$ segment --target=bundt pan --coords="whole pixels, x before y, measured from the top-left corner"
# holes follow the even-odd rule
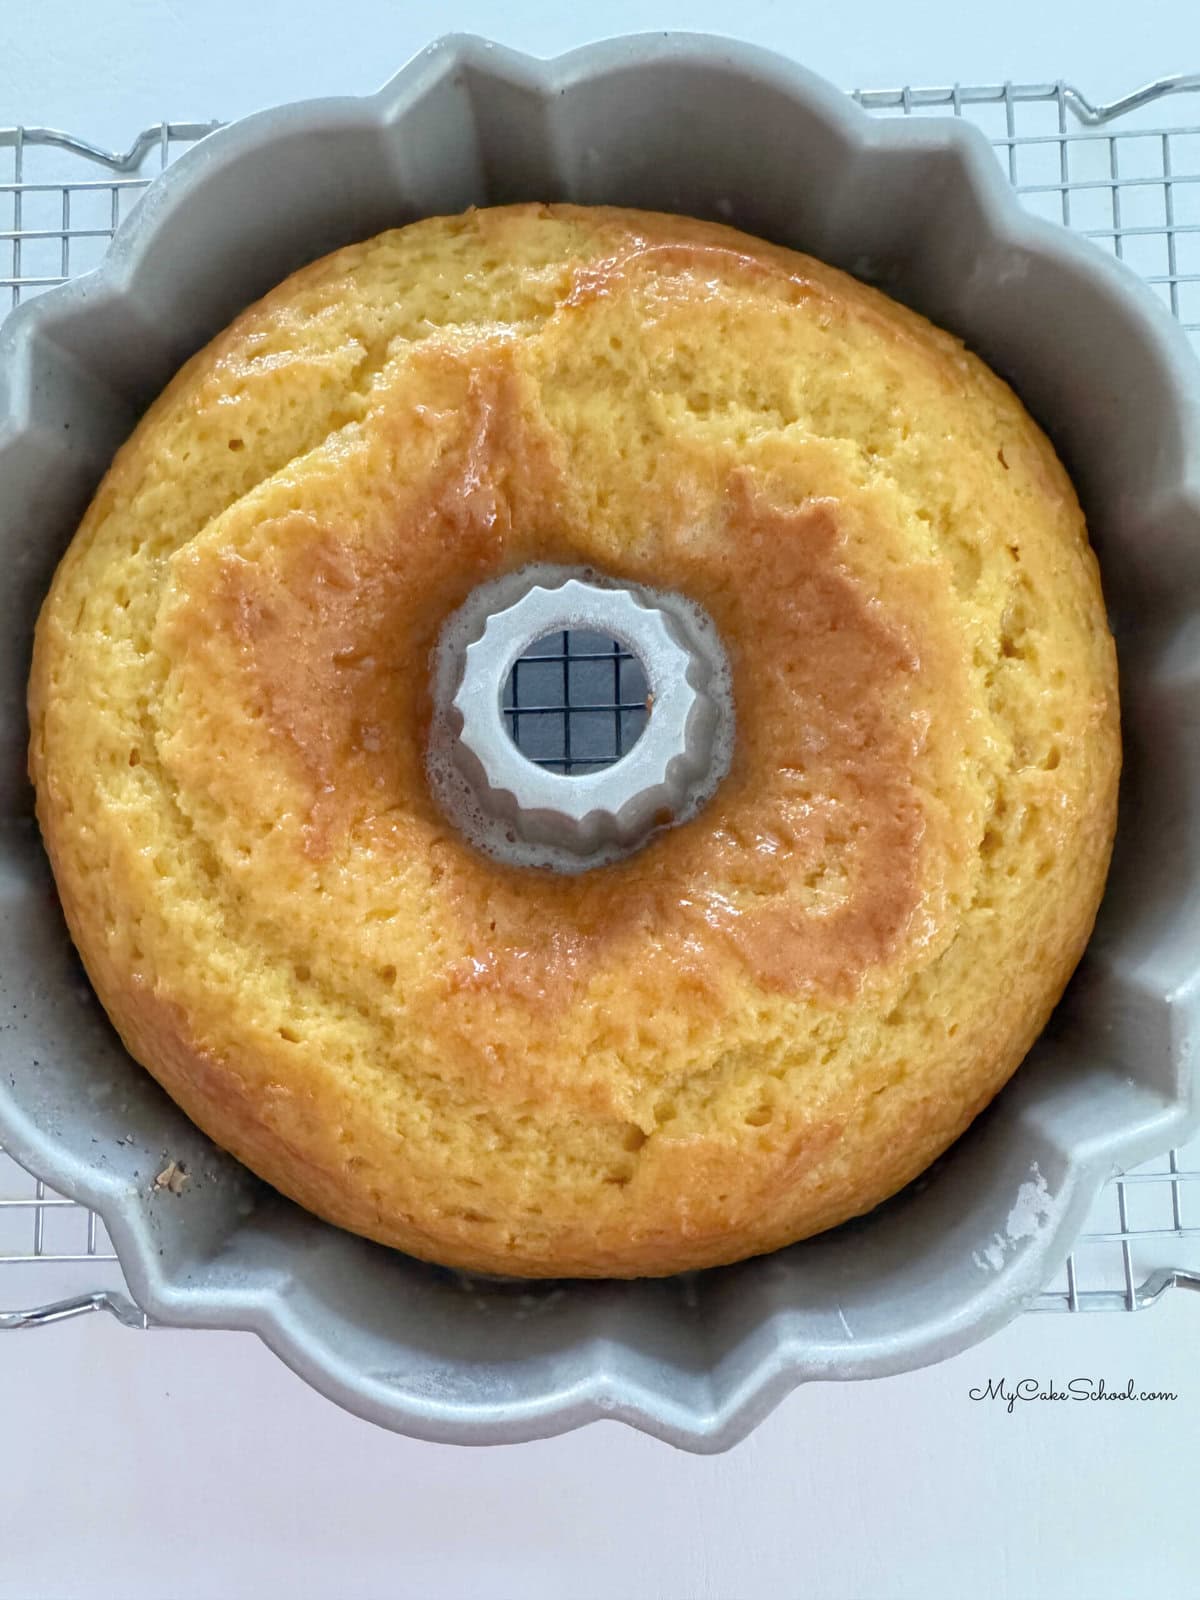
[[[877,1376],[936,1361],[982,1338],[1016,1314],[1061,1264],[1100,1186],[1112,1172],[1166,1150],[1195,1120],[1189,1062],[1200,1024],[1200,381],[1185,339],[1131,274],[1092,246],[1022,213],[982,135],[954,121],[871,121],[840,93],[782,58],[718,39],[659,35],[607,42],[543,64],[469,38],[442,40],[368,99],[331,99],[262,113],[208,137],[154,183],[99,270],[20,308],[0,335],[0,816],[0,1139],[22,1164],[105,1217],[134,1297],[151,1317],[176,1326],[252,1329],[316,1388],[360,1415],[404,1433],[450,1442],[515,1442],[612,1416],[695,1451],[728,1447],[802,1380]],[[545,1284],[471,1282],[345,1235],[284,1201],[206,1141],[125,1053],[84,981],[53,893],[24,774],[24,695],[34,618],[57,561],[115,448],[181,362],[284,274],[333,247],[425,215],[526,198],[612,203],[713,217],[819,256],[883,287],[957,333],[1005,375],[1056,443],[1076,481],[1100,555],[1122,662],[1127,766],[1115,863],[1096,938],[1051,1028],[994,1106],[927,1176],[870,1216],[777,1254],[681,1280]],[[169,1157],[193,1175],[182,1195],[152,1183]]]

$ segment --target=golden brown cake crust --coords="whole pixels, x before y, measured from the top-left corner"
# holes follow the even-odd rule
[[[719,226],[629,211],[528,205],[431,220],[343,250],[294,275],[186,365],[119,453],[60,568],[39,622],[30,690],[31,776],[67,920],[100,997],[131,1051],[209,1135],[289,1196],[336,1223],[450,1266],[527,1275],[665,1274],[767,1251],[869,1209],[920,1172],[998,1091],[1040,1030],[1080,955],[1099,902],[1114,829],[1119,745],[1115,658],[1081,510],[1051,447],[1008,389],[953,338],[842,273]],[[480,581],[533,560],[582,565],[691,595],[716,620],[733,667],[738,736],[731,773],[702,815],[619,864],[571,878],[503,867],[472,853],[433,805],[424,775],[429,653],[444,619]]]

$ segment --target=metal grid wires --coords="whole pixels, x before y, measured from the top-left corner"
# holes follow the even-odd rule
[[[982,128],[1023,204],[1034,214],[1065,224],[1130,265],[1149,284],[1200,349],[1200,77],[1167,80],[1156,96],[1135,94],[1110,106],[1096,107],[1066,84],[859,91],[855,97],[871,113],[918,116],[953,114]]]
[[[1003,169],[1029,210],[1075,228],[1137,269],[1200,346],[1200,84],[1181,80],[1113,107],[1094,107],[1066,84],[861,91],[856,97],[872,114],[957,115],[978,125],[990,139]],[[142,134],[128,153],[113,157],[48,130],[0,130],[0,311],[98,263],[117,222],[127,213],[155,170],[208,129],[201,124],[169,124]],[[1077,1311],[1139,1309],[1177,1281],[1200,1287],[1200,1144],[1192,1144],[1107,1184],[1068,1263],[1036,1301],[1037,1309]],[[577,634],[540,640],[515,671],[503,707],[515,740],[531,758],[564,771],[589,771],[630,748],[645,718],[644,687],[623,676],[638,665],[612,641]],[[5,1308],[57,1302],[52,1317],[103,1308],[134,1324],[145,1322],[129,1302],[102,1223],[37,1182],[0,1152],[0,1328],[51,1319],[5,1314]]]
[[[0,1151],[0,1267],[44,1259],[75,1264],[116,1261],[104,1224],[94,1213],[54,1193]]]
[[[584,631],[562,631],[538,639],[514,665],[504,686],[503,705],[505,720],[514,743],[532,762],[567,775],[580,775],[608,767],[633,748],[645,725],[648,713],[646,676],[638,658],[614,639]]]
[[[182,148],[194,142],[216,124],[164,123],[141,133],[125,153],[103,152],[82,140],[56,130],[36,128],[0,128],[0,314],[29,297],[99,265],[115,229],[157,172],[165,168]]]
[[[58,1320],[92,1310],[108,1309],[130,1325],[146,1325],[144,1317],[130,1300],[104,1223],[89,1210],[62,1197],[31,1176],[0,1150],[0,1330]]]
[[[1143,1309],[1176,1283],[1200,1290],[1200,1144],[1198,1140],[1108,1182],[1093,1206],[1084,1231],[1062,1270],[1033,1303],[1037,1310],[1097,1311]]]

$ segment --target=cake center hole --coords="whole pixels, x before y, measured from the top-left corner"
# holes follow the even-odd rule
[[[532,763],[566,775],[582,776],[609,767],[631,750],[645,727],[649,711],[647,678],[640,659],[624,645],[608,635],[576,630],[548,632],[530,644],[514,664],[505,683],[502,703],[506,726],[515,745]]]

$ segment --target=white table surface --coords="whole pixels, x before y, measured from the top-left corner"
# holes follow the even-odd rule
[[[747,1443],[722,1458],[691,1458],[612,1424],[532,1446],[473,1451],[400,1440],[343,1414],[308,1390],[248,1335],[131,1333],[98,1319],[0,1340],[0,1600],[115,1600],[143,1593],[185,1600],[403,1596],[530,1600],[761,1600],[892,1600],[905,1596],[1016,1600],[1200,1596],[1200,1558],[1191,1515],[1200,1460],[1200,1300],[1180,1294],[1140,1315],[1027,1316],[977,1349],[934,1369],[859,1386],[813,1386],[790,1397]],[[1200,69],[1200,9],[1193,0],[1024,0],[976,9],[957,0],[859,0],[858,6],[615,0],[587,9],[541,0],[457,0],[438,8],[375,0],[73,0],[0,0],[0,121],[58,125],[119,146],[150,121],[231,117],[279,100],[370,89],[437,32],[476,31],[544,55],[614,32],[679,27],[730,33],[789,52],[844,86],[1070,78],[1093,97],[1108,98],[1164,72]],[[1177,1393],[1174,1402],[1001,1404],[970,1399],[970,1389],[1002,1376],[1062,1387],[1074,1377]]]

